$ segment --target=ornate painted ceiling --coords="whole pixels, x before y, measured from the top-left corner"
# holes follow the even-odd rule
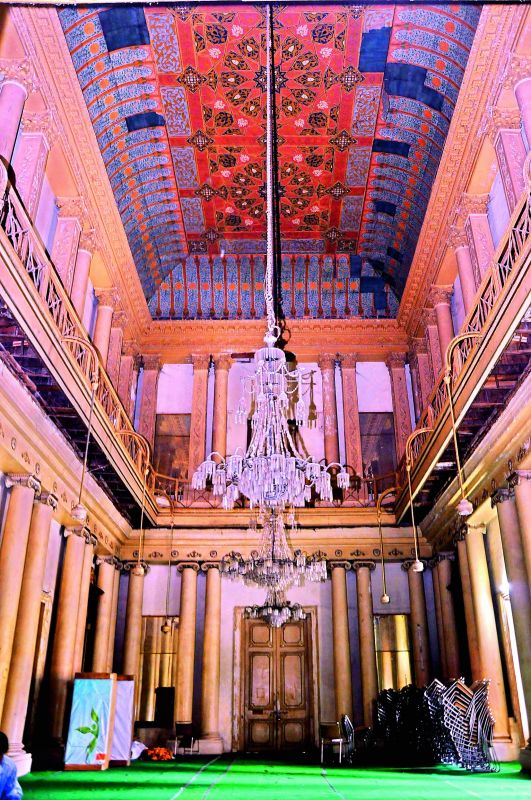
[[[264,168],[265,52],[263,8],[253,5],[209,5],[200,3],[159,6],[68,7],[58,12],[149,307],[154,316],[178,318],[251,318],[262,315],[263,253],[265,249],[265,179]],[[471,5],[283,5],[275,8],[276,62],[282,253],[282,307],[287,317],[394,316],[404,287],[455,105],[480,11]]]

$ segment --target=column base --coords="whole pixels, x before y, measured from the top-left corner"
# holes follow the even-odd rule
[[[18,744],[14,743],[10,747],[7,755],[13,760],[17,768],[17,776],[19,777],[27,774],[31,771],[32,761],[32,757],[31,753],[26,752],[22,743]]]
[[[199,754],[219,754],[223,753],[223,742],[220,736],[218,734],[199,739]]]
[[[494,751],[498,760],[503,763],[508,762],[516,761],[519,753],[519,744],[510,738],[506,737],[497,739],[495,735],[493,742]]]

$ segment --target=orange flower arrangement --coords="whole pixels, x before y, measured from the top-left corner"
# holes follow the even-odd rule
[[[147,754],[149,760],[161,762],[165,761],[169,761],[173,759],[173,755],[169,749],[164,747],[156,747],[148,749]]]

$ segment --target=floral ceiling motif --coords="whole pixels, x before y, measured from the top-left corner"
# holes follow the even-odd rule
[[[263,10],[253,5],[211,5],[196,3],[167,6],[68,7],[58,12],[149,306],[154,316],[182,318],[250,318],[263,314],[262,287],[265,241],[265,176],[264,171],[265,51]],[[283,249],[282,291],[285,316],[394,316],[406,280],[458,94],[480,11],[471,5],[366,5],[277,5],[275,19],[281,234]]]

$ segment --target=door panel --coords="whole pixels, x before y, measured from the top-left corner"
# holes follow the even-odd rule
[[[244,635],[242,639],[245,695],[244,700],[244,713],[245,749],[255,752],[275,751],[304,748],[310,744],[312,732],[311,706],[309,628],[309,620],[288,624],[279,629],[273,629],[261,621],[244,620]]]

